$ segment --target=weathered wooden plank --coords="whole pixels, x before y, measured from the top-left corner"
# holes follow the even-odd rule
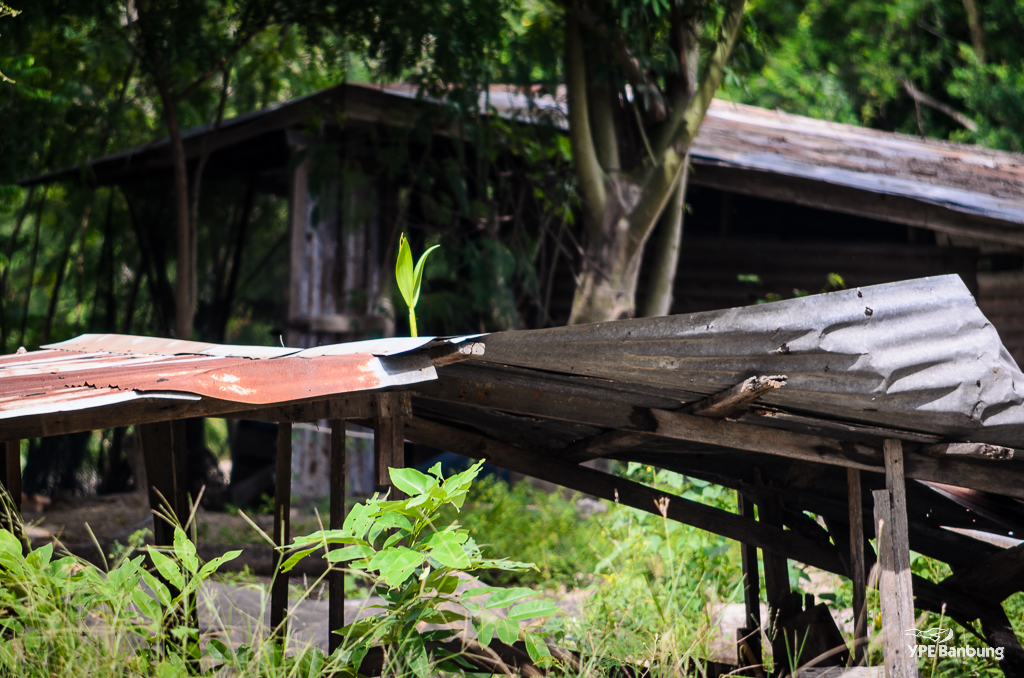
[[[563,460],[579,463],[603,457],[614,457],[617,452],[641,444],[649,437],[642,434],[619,430],[612,430],[575,443],[559,451],[559,455]]]
[[[485,355],[485,344],[478,342],[467,342],[469,341],[457,344],[445,344],[441,346],[433,348],[429,352],[430,357],[435,367],[440,367],[479,357]]]
[[[197,417],[217,417],[276,422],[283,421],[304,422],[345,417],[352,419],[372,417],[376,392],[358,392],[270,407],[254,407],[248,404],[205,398],[198,400],[154,399],[141,399],[106,407],[19,417],[5,421],[2,431],[3,440],[17,440],[66,434],[125,426],[140,426],[145,424]],[[411,399],[403,397],[401,402],[403,416],[411,413]]]
[[[346,432],[344,419],[331,420],[330,503],[330,517],[329,528],[333,530],[341,529],[344,524],[346,488],[346,449]],[[344,573],[340,569],[329,572],[328,577],[329,595],[328,612],[329,651],[332,654],[340,645],[343,639],[337,632],[344,627],[344,604],[345,600]],[[342,545],[332,545],[332,549],[340,547]]]
[[[925,454],[932,456],[941,457],[947,456],[952,457],[958,456],[999,461],[1007,461],[1014,458],[1015,450],[1007,447],[982,443],[959,442],[930,445],[923,447],[921,451]]]
[[[906,500],[902,471],[902,451],[896,441],[885,441],[887,489],[873,492],[878,554],[880,571],[879,584],[885,665],[888,675],[892,678],[917,678],[917,665],[915,656],[909,651],[905,638],[905,631],[914,628],[912,576],[910,569],[908,533],[906,519]]]
[[[1001,601],[1018,590],[1024,589],[1024,543],[996,553],[970,568],[960,569],[942,581],[942,584],[953,588],[983,592],[985,596],[995,601]]]
[[[310,160],[307,156],[290,169],[288,187],[289,275],[287,315],[289,327],[287,334],[288,346],[299,346],[302,333],[298,330],[290,327],[304,313],[303,294],[305,287],[302,283],[305,270],[306,229],[309,212],[307,208],[309,193]]]
[[[21,444],[20,440],[5,442],[5,452],[3,485],[9,494],[15,510],[20,514],[21,510],[22,491],[21,458],[20,452]]]
[[[731,388],[709,397],[690,406],[686,410],[689,414],[713,418],[723,418],[735,413],[753,402],[766,393],[783,387],[788,377],[784,375],[758,376],[751,377]]]
[[[850,535],[850,564],[853,593],[852,605],[854,616],[854,633],[853,637],[854,657],[854,666],[861,666],[864,662],[867,640],[866,635],[866,579],[863,520],[863,509],[860,470],[847,468]]]
[[[738,645],[740,665],[760,665],[763,660],[761,641],[762,622],[760,604],[760,575],[756,546],[743,542],[741,546],[741,564],[743,576],[745,615],[744,624],[740,631],[740,638],[747,638]],[[742,493],[737,493],[738,515],[751,520],[755,519],[754,503]],[[744,650],[748,650],[750,657],[745,656]]]
[[[880,448],[873,445],[846,442],[822,436],[695,416],[684,412],[642,408],[593,398],[560,394],[508,385],[465,379],[446,378],[438,381],[415,385],[415,392],[422,397],[583,424],[731,448],[880,473],[884,472],[884,459]],[[939,458],[913,453],[906,456],[904,467],[906,477],[987,491],[1024,499],[1024,473],[1004,466],[992,466],[974,461],[947,456]]]
[[[148,496],[151,510],[163,514],[169,511],[182,526],[186,524],[189,514],[187,487],[187,453],[184,420],[175,420],[142,425],[139,429],[148,483]],[[174,527],[161,517],[154,516],[154,543],[159,546],[169,546],[173,544]]]
[[[285,546],[290,540],[290,509],[292,466],[292,425],[288,423],[281,423],[278,430],[275,477],[274,520],[272,537],[276,547]],[[283,642],[286,634],[284,624],[287,614],[289,574],[281,571],[278,566],[271,586],[270,625],[279,642]]]
[[[404,418],[401,413],[401,394],[397,392],[385,392],[378,394],[374,416],[375,481],[378,486],[392,486],[388,468],[404,468]],[[398,490],[392,489],[392,494],[397,498]]]
[[[743,542],[749,543],[765,551],[781,554],[825,570],[845,575],[845,568],[835,549],[820,546],[790,531],[764,525],[728,512],[655,490],[640,484],[599,471],[560,460],[549,453],[506,444],[487,437],[425,420],[413,416],[406,421],[406,435],[409,440],[448,450],[476,459],[484,458],[498,466],[659,515],[662,506],[668,518]]]

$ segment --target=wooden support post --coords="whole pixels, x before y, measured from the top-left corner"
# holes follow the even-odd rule
[[[273,539],[275,546],[285,546],[290,538],[290,504],[292,469],[292,423],[280,423],[278,431],[276,461]],[[289,578],[288,574],[280,571],[280,563],[284,561],[282,555],[277,555],[278,564],[276,568],[271,590],[270,623],[272,631],[277,637],[282,643],[285,636],[285,621],[288,603],[288,590]]]
[[[739,630],[740,638],[748,638],[738,645],[740,666],[762,664],[761,628],[762,624],[760,609],[760,579],[757,548],[750,544],[743,542],[741,546],[741,556],[744,585],[745,618],[744,627]],[[738,492],[738,515],[751,519],[755,519],[754,503],[742,494]],[[749,656],[745,656],[744,649],[749,650]]]
[[[885,664],[889,678],[917,678],[917,657],[908,650],[905,632],[914,628],[912,576],[910,567],[908,529],[902,446],[899,440],[885,440],[883,448],[886,466],[886,490],[873,491],[877,546],[880,571],[880,594]]]
[[[847,468],[850,533],[850,565],[853,594],[854,633],[853,666],[860,666],[864,664],[866,645],[866,585],[862,498],[860,470]]]
[[[375,483],[379,486],[392,486],[388,468],[404,468],[404,421],[401,412],[400,394],[396,392],[384,392],[377,395],[374,423],[375,472]],[[392,488],[392,498],[401,498],[401,494],[396,488]]]
[[[6,516],[7,507],[0,507],[0,513],[4,513],[2,522],[15,534],[20,537],[19,530],[22,492],[21,485],[21,459],[20,454],[21,440],[5,442],[5,458],[2,467],[3,474],[0,478],[12,501],[11,509],[18,515]]]
[[[329,526],[331,530],[341,529],[344,523],[346,490],[346,437],[345,420],[331,420],[330,500],[330,521]],[[345,601],[344,572],[340,570],[333,570],[328,574],[329,586],[329,611],[328,616],[329,652],[333,653],[340,645],[343,638],[337,633],[344,625],[344,607]],[[332,545],[332,549],[341,547],[339,545]]]
[[[184,420],[176,420],[145,424],[139,427],[148,484],[148,496],[151,510],[165,514],[169,511],[184,528],[190,514],[186,482],[187,472],[187,453]],[[173,546],[174,527],[163,518],[154,515],[154,543],[158,546]]]
[[[174,525],[164,517],[171,518],[188,531],[186,526],[190,515],[189,498],[187,488],[187,456],[185,420],[174,420],[141,425],[139,429],[148,485],[148,495],[151,510],[162,515],[154,515],[154,544],[158,547],[172,547],[174,542]],[[192,628],[198,628],[198,613],[194,596],[190,596],[184,601],[180,616],[170,621],[170,625],[180,624]],[[194,653],[183,647],[185,654],[194,673],[198,673],[198,664],[191,660]],[[174,596],[178,591],[168,581],[164,581]]]

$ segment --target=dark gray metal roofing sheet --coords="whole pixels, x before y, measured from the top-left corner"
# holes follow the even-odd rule
[[[839,420],[942,435],[952,439],[1018,446],[1024,437],[1024,376],[958,276],[951,275],[866,287],[748,307],[673,316],[487,335],[485,356],[461,369],[507,371],[507,365],[533,371],[536,382],[558,381],[560,375],[586,377],[591,389],[632,391],[662,398],[672,392],[683,402],[721,391],[753,375],[787,374],[787,386],[762,397],[763,402],[822,421]]]

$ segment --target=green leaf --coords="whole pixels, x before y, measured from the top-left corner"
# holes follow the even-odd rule
[[[388,549],[375,568],[380,571],[381,577],[388,586],[393,588],[403,583],[424,560],[426,555],[405,547]]]
[[[21,543],[10,531],[0,529],[0,553],[8,554],[20,559],[22,554],[22,547]]]
[[[141,589],[139,588],[133,590],[131,595],[132,601],[146,617],[153,621],[159,621],[162,617],[162,611],[159,603]]]
[[[196,551],[195,546],[188,537],[186,533],[181,527],[176,525],[174,535],[174,553],[176,557],[186,568],[190,573],[194,574],[198,571],[199,565],[199,561],[196,555]]]
[[[485,609],[492,609],[506,607],[520,600],[530,597],[535,596],[536,592],[531,589],[522,587],[502,589],[492,595],[485,604]]]
[[[416,265],[413,276],[413,298],[411,307],[415,307],[418,302],[421,286],[423,270],[427,258],[430,253],[439,247],[439,245],[434,245],[426,250],[421,256]]]
[[[479,643],[485,647],[489,645],[493,637],[495,629],[495,622],[485,622],[480,625],[477,636]]]
[[[529,656],[534,663],[540,664],[545,657],[550,657],[550,652],[546,644],[542,639],[537,637],[533,634],[528,633],[524,633],[524,640]]]
[[[305,549],[295,553],[285,560],[281,568],[282,572],[289,572],[302,560],[320,549],[320,546],[307,549]]]
[[[539,617],[551,616],[559,611],[557,607],[550,601],[546,600],[537,600],[523,603],[512,608],[509,612],[506,618],[510,621],[519,621]]]
[[[198,573],[197,578],[203,581],[212,574],[224,563],[232,560],[236,558],[241,554],[240,550],[228,551],[222,555],[215,558],[204,565]]]
[[[470,560],[461,544],[466,541],[468,535],[450,532],[437,532],[430,536],[426,543],[430,556],[447,567],[455,569],[463,569],[470,566]]]
[[[148,587],[153,591],[161,605],[165,608],[169,606],[171,602],[171,597],[166,585],[150,572],[143,570],[142,577]]]
[[[157,570],[163,578],[176,588],[180,590],[184,588],[184,578],[181,571],[173,560],[154,548],[150,548],[149,553]]]
[[[428,491],[437,483],[436,479],[424,474],[413,468],[389,468],[389,474],[393,484],[407,494],[411,496],[420,495]]]
[[[396,265],[396,281],[400,291],[406,303],[410,308],[414,307],[418,299],[418,295],[414,299],[414,269],[410,245],[404,233],[400,236],[399,250]]]
[[[373,549],[363,545],[352,545],[337,549],[331,550],[327,555],[327,560],[332,563],[339,562],[343,562],[360,558],[372,557],[375,553]]]
[[[481,595],[483,595],[505,590],[503,587],[481,586],[482,587],[473,588],[466,591],[461,595],[461,599],[464,600]]]
[[[511,645],[518,639],[519,631],[519,627],[516,623],[506,620],[498,620],[495,624],[495,629],[500,640],[507,644]]]

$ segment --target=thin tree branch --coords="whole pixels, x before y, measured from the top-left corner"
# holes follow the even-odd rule
[[[962,0],[963,5],[966,13],[971,36],[973,50],[978,61],[983,64],[986,62],[984,30],[982,24],[979,9],[975,0]]]
[[[922,104],[938,110],[972,132],[978,131],[978,124],[962,113],[958,111],[925,93],[917,89],[909,79],[903,78],[901,81],[904,89],[917,104]]]
[[[566,48],[565,65],[570,128],[569,133],[575,168],[584,204],[589,216],[587,227],[592,230],[599,229],[607,197],[604,183],[605,178],[597,157],[590,126],[587,97],[586,71],[580,26],[574,11],[566,10]]]
[[[621,169],[617,136],[611,102],[611,91],[608,80],[606,79],[601,82],[591,84],[589,95],[590,112],[593,119],[593,129],[594,139],[598,160],[606,173],[616,173]]]
[[[717,45],[707,64],[704,77],[695,95],[685,109],[674,110],[670,121],[663,129],[655,145],[655,153],[660,157],[671,146],[689,147],[698,130],[713,99],[724,77],[725,67],[738,35],[745,9],[745,0],[730,0],[726,15],[723,20]]]
[[[683,231],[689,155],[684,160],[684,168],[671,199],[660,220],[654,259],[642,312],[643,317],[665,316],[670,312],[673,299],[674,283],[678,266],[679,253]]]

